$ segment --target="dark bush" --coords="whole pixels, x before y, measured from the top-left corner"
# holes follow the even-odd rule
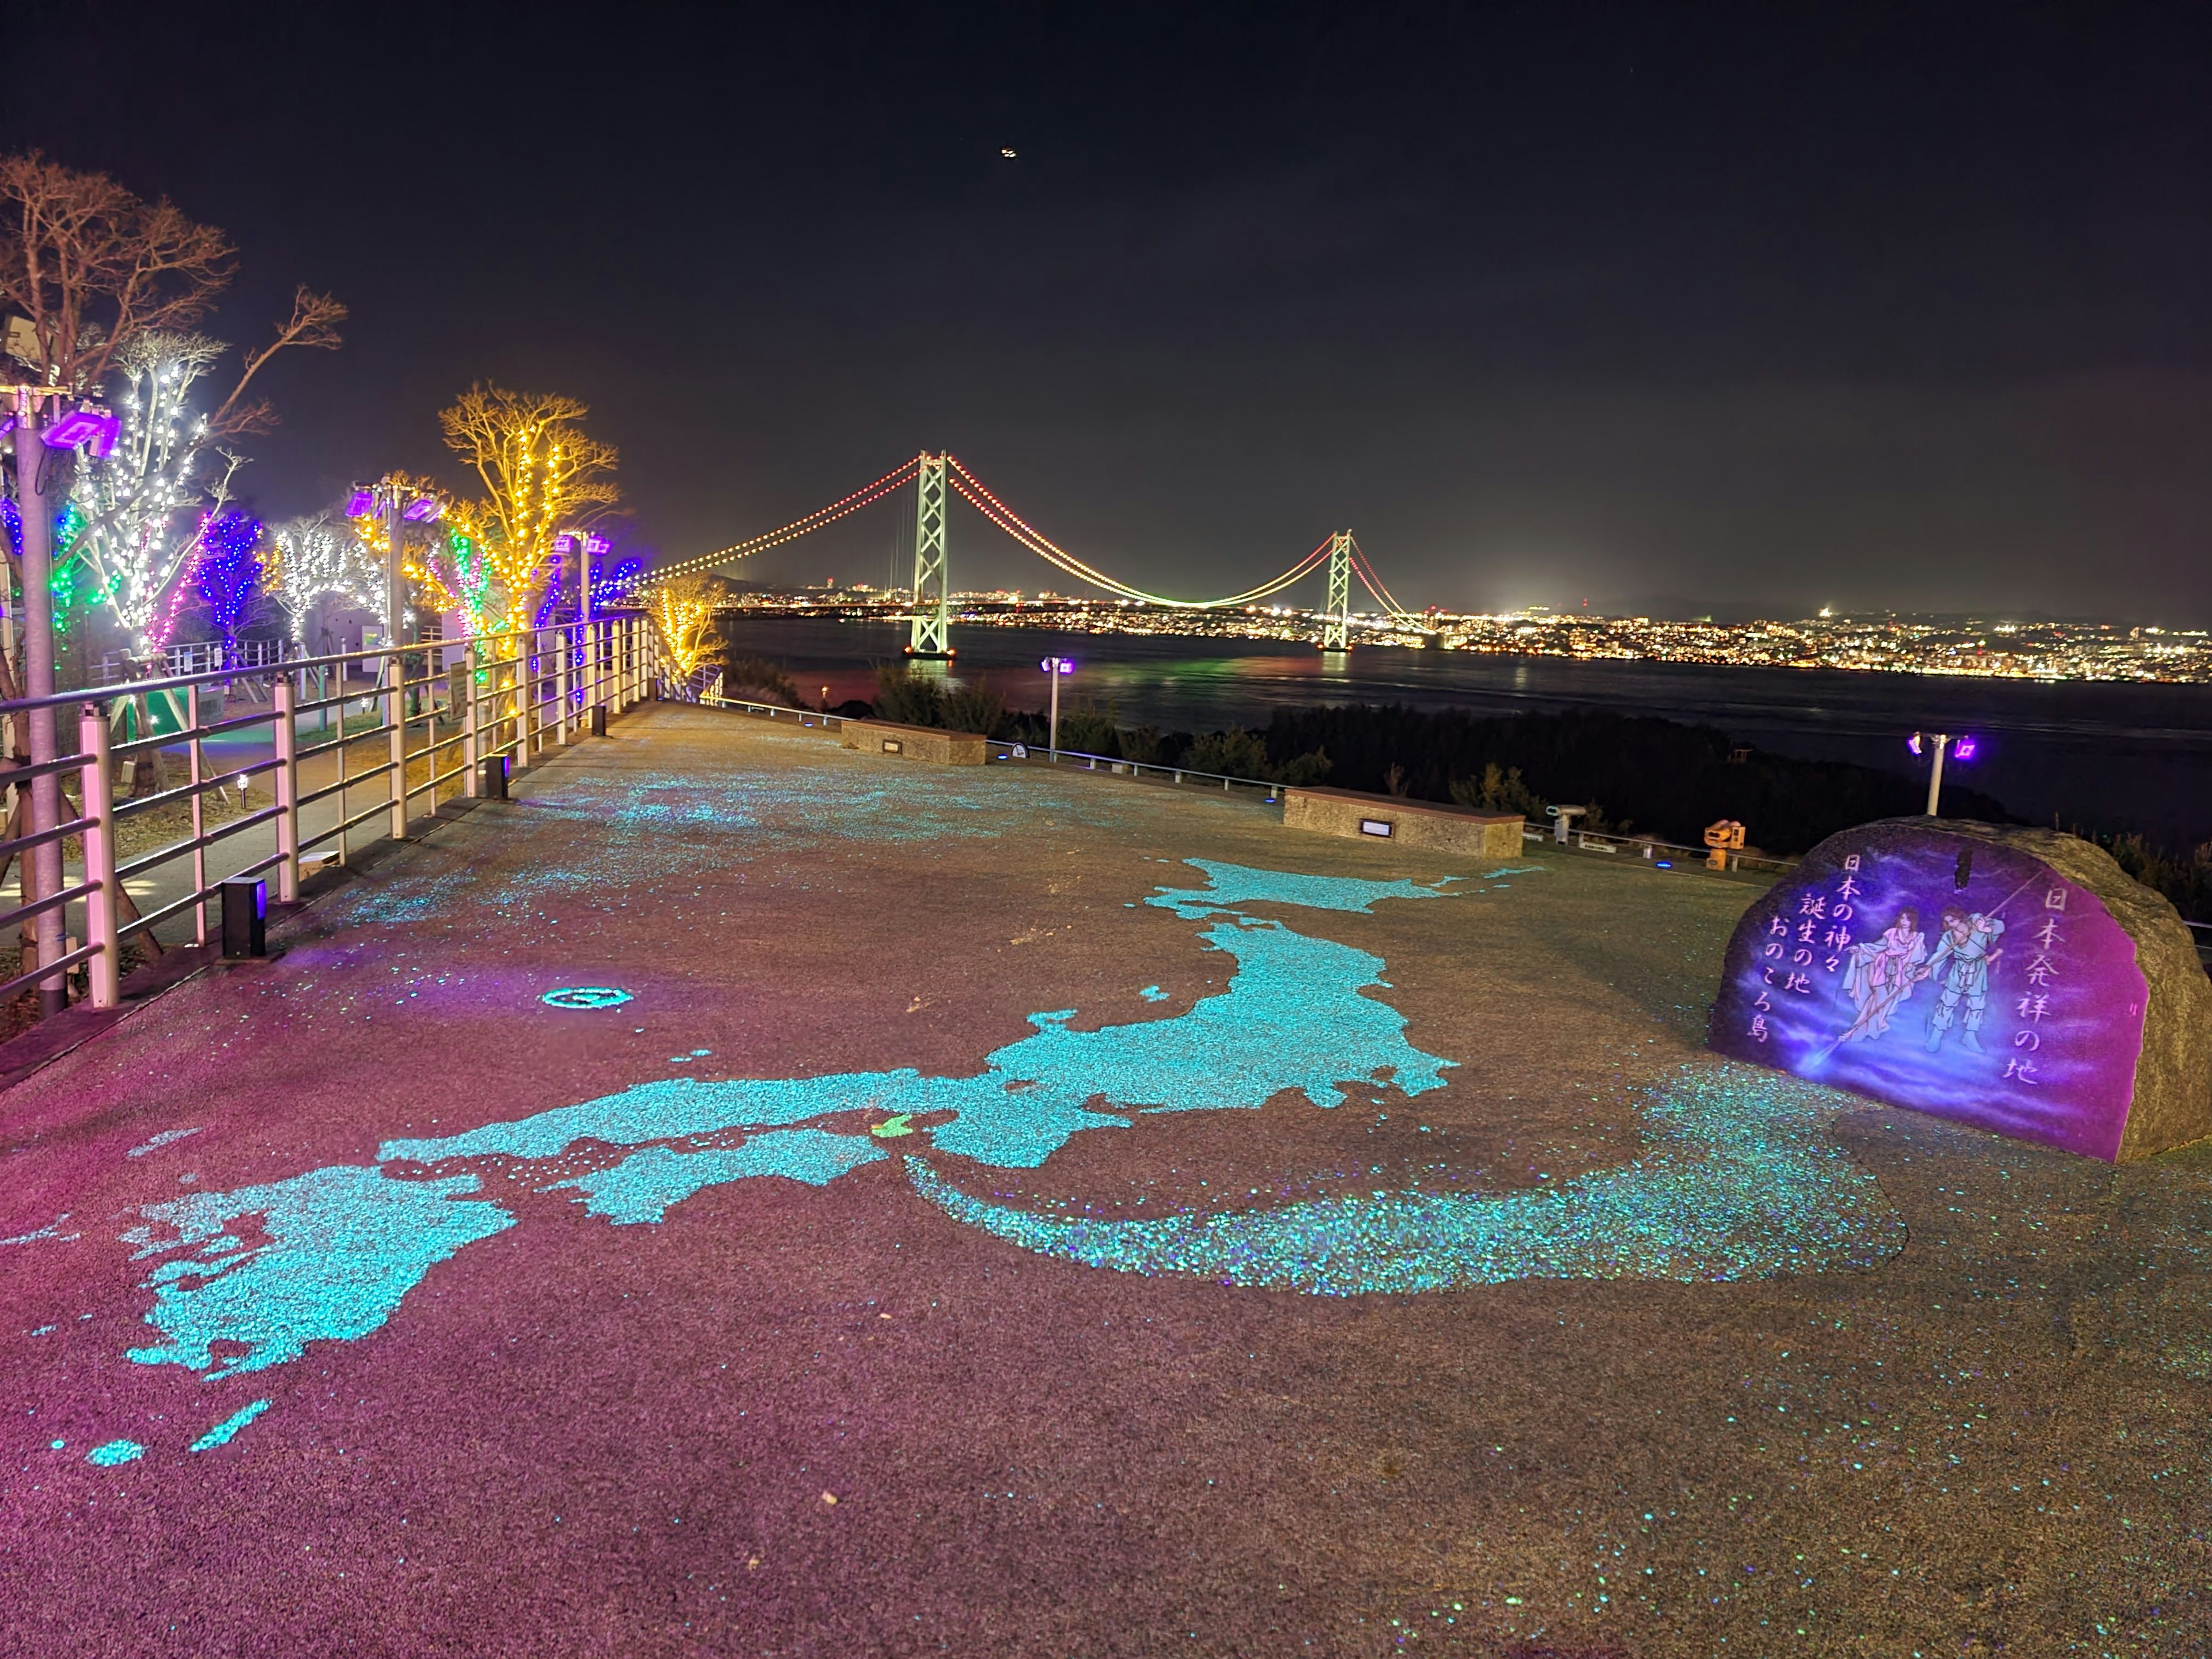
[[[1798,760],[1755,750],[1741,764],[1731,760],[1734,741],[1717,728],[1595,710],[1490,717],[1457,710],[1425,711],[1399,707],[1349,706],[1278,710],[1266,734],[1266,753],[1278,766],[1307,752],[1325,751],[1334,762],[1330,781],[1344,788],[1386,793],[1394,767],[1402,792],[1418,799],[1454,799],[1454,781],[1481,801],[1493,767],[1499,769],[1493,799],[1505,811],[1504,786],[1517,770],[1528,801],[1603,802],[1607,811],[1661,838],[1696,846],[1705,826],[1721,817],[1742,821],[1757,847],[1773,853],[1799,854],[1836,830],[1878,818],[1914,814],[1924,803],[1924,785],[1909,775],[1845,763]],[[2013,821],[2001,804],[1971,789],[1947,787],[1945,802],[1952,815],[1997,822]]]

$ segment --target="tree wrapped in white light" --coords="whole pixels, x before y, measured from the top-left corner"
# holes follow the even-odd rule
[[[181,591],[200,550],[200,531],[225,507],[239,459],[215,451],[210,422],[191,408],[190,392],[227,348],[204,335],[151,330],[133,337],[116,355],[124,381],[120,402],[121,428],[112,450],[105,457],[80,456],[71,499],[85,521],[70,552],[88,574],[90,592],[112,607],[134,651],[164,646],[177,607],[162,603]],[[211,451],[224,461],[220,468],[208,466]]]
[[[289,633],[301,656],[310,654],[307,629],[314,606],[326,599],[336,599],[349,606],[374,611],[380,605],[383,574],[374,555],[348,523],[327,512],[290,519],[271,528],[276,556],[264,578],[265,589],[286,613]]]

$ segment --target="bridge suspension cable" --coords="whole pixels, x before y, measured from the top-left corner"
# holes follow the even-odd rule
[[[921,462],[918,455],[891,472],[847,496],[790,524],[714,552],[654,568],[648,580],[656,582],[740,559],[795,539],[869,505],[912,480]]]
[[[1394,620],[1404,623],[1420,624],[1424,619],[1407,611],[1396,602],[1358,544],[1355,537],[1349,541],[1353,569],[1371,595],[1382,605]]]
[[[1143,591],[1108,576],[1048,540],[1012,511],[955,458],[949,458],[956,489],[995,526],[1018,543],[1073,577],[1119,596],[1176,609],[1214,610],[1249,604],[1270,596],[1301,579],[1328,557],[1330,544],[1327,538],[1279,576],[1243,592],[1206,600],[1178,599]]]
[[[1185,599],[1148,592],[1116,579],[1060,546],[1021,518],[954,456],[919,456],[844,497],[782,526],[714,551],[657,568],[638,579],[643,584],[657,584],[673,577],[711,569],[790,542],[835,522],[913,483],[933,458],[945,481],[988,521],[1016,543],[1075,580],[1118,597],[1175,610],[1205,611],[1254,605],[1286,589],[1325,564],[1341,541],[1363,585],[1395,621],[1419,625],[1421,619],[1398,604],[1350,534],[1330,535],[1275,577],[1243,592],[1212,599]],[[1332,592],[1331,604],[1340,607],[1340,597]]]

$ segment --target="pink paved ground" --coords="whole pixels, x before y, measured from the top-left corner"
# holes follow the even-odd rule
[[[2190,1158],[2117,1171],[1869,1105],[1845,1109],[1834,1132],[1906,1220],[1910,1245],[1880,1268],[1718,1284],[1530,1280],[1424,1296],[1324,1297],[1096,1269],[1023,1253],[921,1202],[891,1160],[816,1188],[769,1178],[702,1190],[656,1225],[617,1226],[477,1164],[518,1224],[432,1269],[379,1332],[222,1382],[128,1359],[152,1300],[121,1237],[145,1203],[372,1159],[386,1137],[448,1133],[668,1077],[675,1054],[717,1076],[784,1077],[898,1066],[969,1073],[1042,1009],[1080,1008],[1078,1024],[1185,1009],[1224,973],[1189,923],[1135,904],[1194,855],[1315,873],[1434,878],[1458,865],[1285,831],[1260,810],[1104,780],[934,772],[691,711],[658,710],[540,769],[516,801],[445,827],[292,923],[275,965],[196,979],[0,1098],[0,1238],[51,1233],[0,1249],[0,1653],[33,1655],[1328,1654],[2202,1654],[2207,1648],[2212,1176]],[[1031,1206],[1173,1207],[1410,1184],[1514,1188],[1634,1157],[1637,1090],[1701,1060],[1703,1011],[1741,888],[1559,860],[1497,902],[1401,903],[1297,924],[1382,956],[1413,1042],[1464,1064],[1417,1112],[1326,1114],[1291,1101],[1085,1136],[1036,1171],[968,1170],[969,1189]],[[598,1014],[547,1010],[544,989],[618,983],[637,1000]],[[207,1426],[261,1396],[271,1408],[219,1450],[185,1450]],[[84,1452],[123,1437],[147,1455],[104,1469]]]

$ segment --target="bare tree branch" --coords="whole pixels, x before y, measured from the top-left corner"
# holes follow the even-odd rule
[[[274,422],[273,410],[264,398],[241,404],[240,399],[258,370],[278,352],[289,347],[336,350],[343,343],[337,326],[349,315],[348,307],[331,295],[316,294],[303,284],[295,291],[294,310],[289,321],[278,328],[276,339],[246,359],[239,381],[228,397],[209,418],[210,429],[227,434],[263,430]]]
[[[147,329],[184,329],[204,318],[234,273],[236,252],[220,230],[195,222],[166,200],[148,204],[105,174],[76,172],[33,152],[0,157],[0,300],[31,321],[35,355],[23,361],[45,384],[86,392],[103,381],[118,349]]]

